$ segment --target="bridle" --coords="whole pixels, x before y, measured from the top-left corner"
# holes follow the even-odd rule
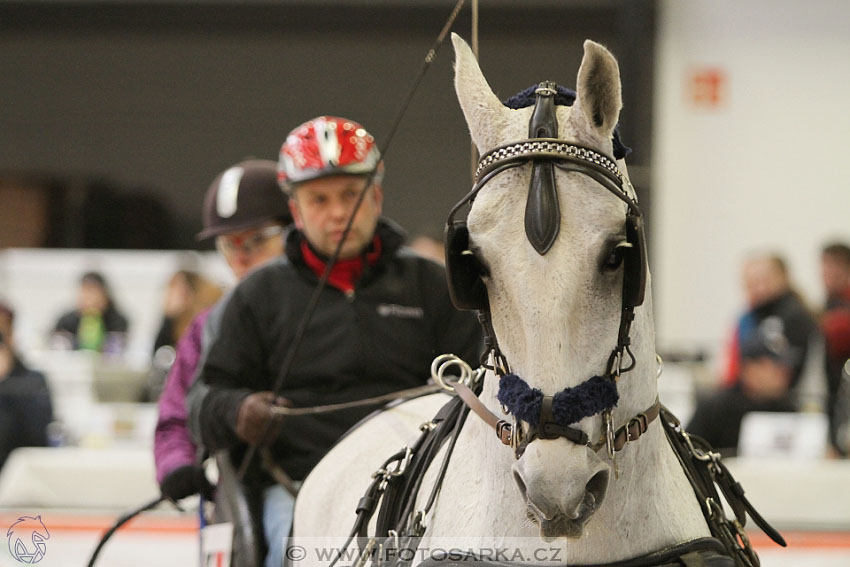
[[[434,505],[468,412],[472,411],[494,429],[502,444],[513,447],[517,459],[533,440],[563,438],[596,451],[606,446],[616,476],[615,454],[647,431],[648,426],[658,418],[701,504],[713,538],[699,538],[615,564],[619,567],[640,567],[681,564],[680,559],[688,558],[687,564],[729,567],[731,557],[738,567],[758,567],[758,559],[742,532],[747,513],[779,544],[785,542],[753,509],[740,488],[710,448],[689,437],[673,415],[657,401],[614,431],[611,412],[618,402],[617,383],[621,375],[634,369],[636,362],[630,348],[630,331],[635,308],[644,302],[647,273],[642,218],[633,187],[611,158],[595,150],[558,138],[553,102],[554,84],[544,82],[537,90],[528,139],[494,149],[480,158],[472,190],[449,212],[446,230],[446,262],[450,295],[457,308],[477,311],[486,337],[481,369],[474,371],[455,355],[442,355],[433,362],[431,372],[436,384],[458,394],[442,407],[435,417],[422,425],[420,438],[388,458],[376,472],[356,510],[357,517],[343,550],[358,536],[359,564],[380,565],[387,555],[392,566],[407,566],[417,547],[427,528],[425,519]],[[533,389],[512,371],[498,344],[491,321],[485,276],[486,268],[472,252],[466,223],[453,218],[497,174],[531,161],[533,167],[525,216],[526,235],[541,256],[551,248],[559,230],[560,218],[554,172],[555,167],[589,176],[626,204],[623,291],[617,342],[608,359],[605,373],[550,396]],[[499,376],[499,400],[514,419],[511,424],[494,414],[478,399],[486,369]],[[596,442],[571,424],[601,413],[605,432]],[[439,459],[441,463],[426,499],[418,499],[426,473]],[[718,507],[720,499],[715,486],[719,486],[737,516],[730,522]],[[447,381],[443,374],[453,365],[460,369],[459,381]],[[369,523],[377,511],[374,535],[369,536]],[[481,560],[480,564],[503,567],[509,564]],[[524,435],[518,423],[528,423],[528,433]],[[339,552],[330,567],[343,556]]]
[[[635,308],[643,303],[646,284],[645,244],[642,213],[633,186],[611,158],[593,149],[557,137],[558,128],[554,99],[558,85],[543,81],[535,91],[536,99],[529,126],[529,139],[493,148],[479,159],[472,190],[452,208],[448,216],[446,230],[446,255],[449,286],[453,302],[458,308],[477,311],[484,330],[486,350],[482,358],[491,361],[488,367],[500,377],[500,389],[498,398],[504,409],[513,416],[513,424],[496,418],[481,403],[470,405],[474,411],[491,423],[503,444],[512,446],[518,459],[534,439],[564,438],[597,451],[605,446],[611,459],[629,441],[636,440],[659,414],[659,400],[615,431],[611,413],[618,401],[617,383],[620,375],[633,369],[637,363],[630,349],[630,333]],[[463,206],[473,201],[481,189],[498,174],[530,162],[532,169],[524,220],[527,238],[538,254],[545,255],[555,242],[560,228],[560,214],[554,168],[587,175],[626,204],[623,291],[617,342],[608,359],[605,373],[553,395],[546,395],[530,386],[510,370],[509,364],[500,349],[491,321],[486,285],[482,277],[487,271],[470,249],[469,232],[465,221],[455,221],[455,215]],[[604,437],[597,441],[589,441],[587,434],[571,425],[580,420],[601,413],[604,424]],[[469,399],[471,393],[462,386],[458,393]],[[518,422],[528,423],[528,433],[524,434]]]

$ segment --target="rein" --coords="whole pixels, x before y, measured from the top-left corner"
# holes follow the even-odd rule
[[[747,514],[776,543],[785,548],[787,544],[784,539],[755,509],[745,496],[743,488],[734,478],[717,454],[705,440],[687,433],[677,418],[666,407],[661,406],[661,420],[668,442],[673,449],[694,491],[712,535],[720,541],[733,557],[737,566],[746,567],[759,567],[760,561],[752,547],[744,530]],[[716,486],[720,489],[724,499],[732,509],[734,516],[731,520],[727,518]]]
[[[281,418],[289,416],[314,415],[334,412],[353,408],[378,405],[392,401],[402,401],[441,391],[445,388],[439,384],[430,384],[428,385],[415,387],[401,390],[373,397],[348,402],[307,407],[298,407],[272,406],[271,413],[276,418]]]

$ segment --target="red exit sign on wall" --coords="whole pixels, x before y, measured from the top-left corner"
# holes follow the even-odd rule
[[[703,67],[691,69],[688,80],[687,97],[689,102],[695,106],[705,108],[716,108],[724,104],[727,93],[727,77],[726,73],[723,69],[716,67]]]

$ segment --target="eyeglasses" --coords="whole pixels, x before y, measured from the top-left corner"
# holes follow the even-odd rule
[[[240,252],[250,255],[254,253],[271,238],[281,235],[285,229],[281,226],[275,225],[263,228],[241,236],[237,235],[220,235],[216,240],[221,251],[226,254],[233,254]]]

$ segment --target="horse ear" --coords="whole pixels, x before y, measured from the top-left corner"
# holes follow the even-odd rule
[[[599,132],[606,140],[610,138],[617,123],[622,106],[621,85],[619,69],[616,59],[606,48],[599,44],[587,39],[584,43],[584,53],[581,65],[578,72],[577,87],[577,93],[578,105],[587,120],[589,126]]]
[[[510,109],[504,107],[492,90],[483,75],[472,51],[466,42],[458,34],[452,33],[452,40],[456,56],[455,67],[455,86],[458,98],[472,137],[480,152],[484,153],[499,144],[499,133],[509,117]]]

